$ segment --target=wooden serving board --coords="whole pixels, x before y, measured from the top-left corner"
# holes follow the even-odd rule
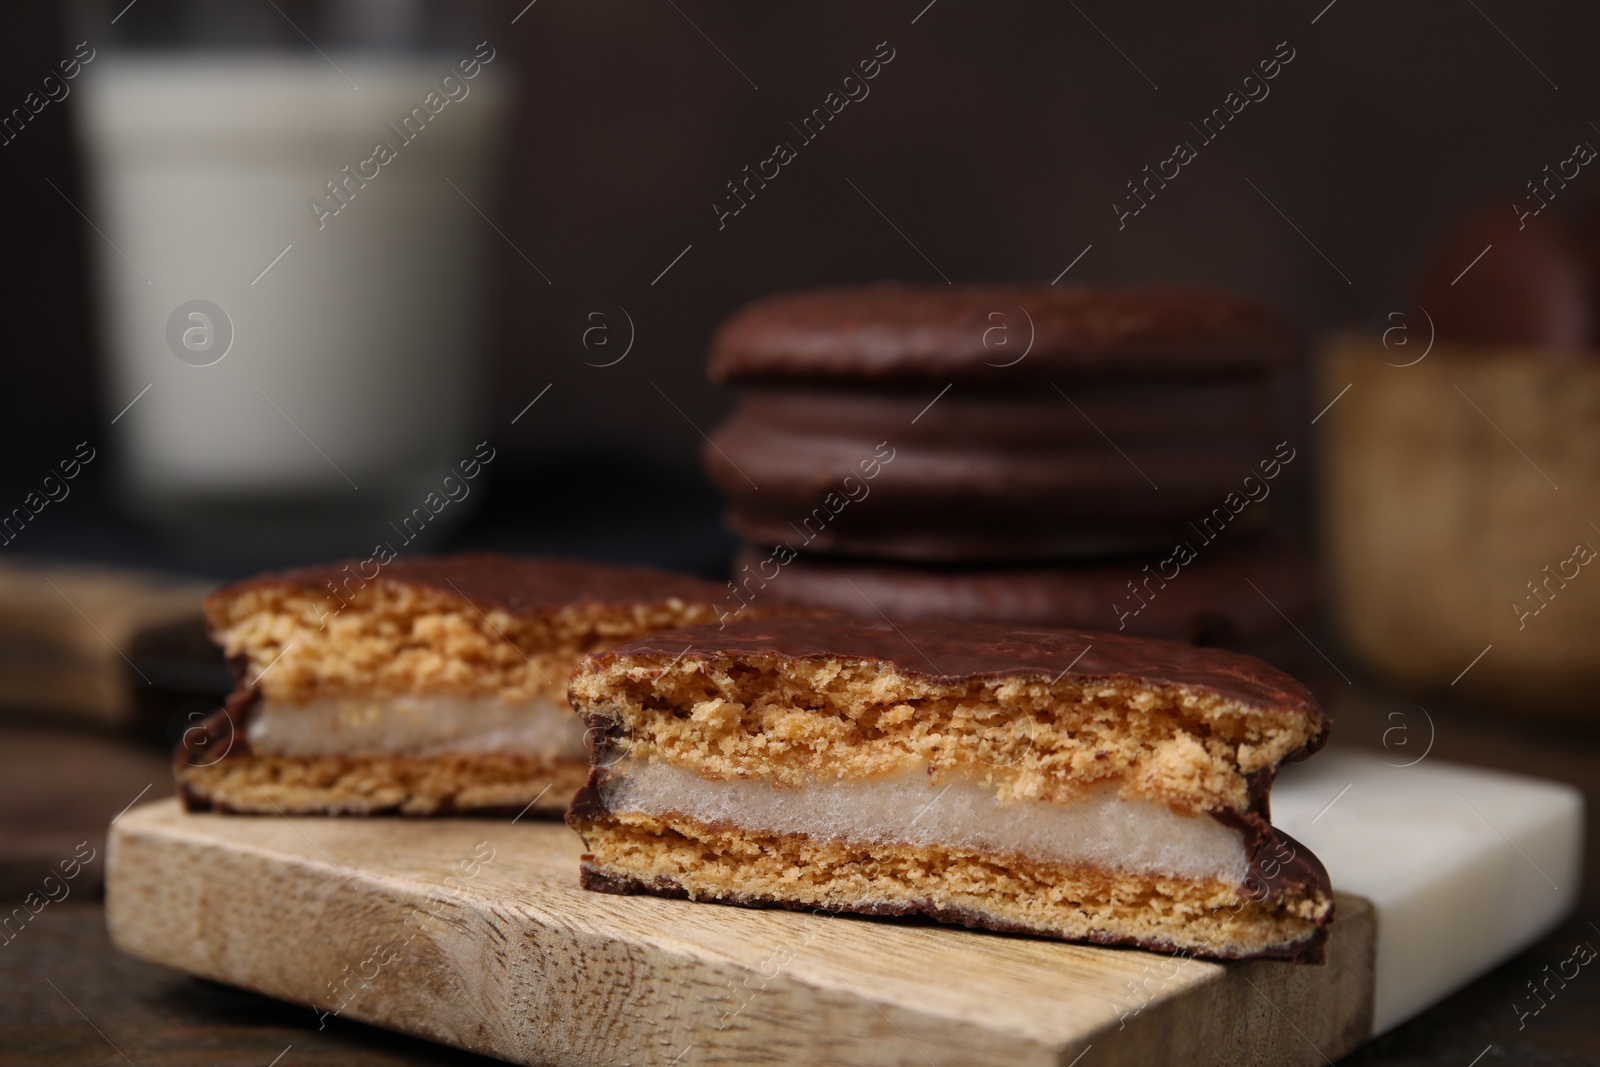
[[[125,951],[199,975],[345,1016],[524,1064],[1067,1064],[1093,1044],[1093,1065],[1185,1060],[1196,1064],[1321,1063],[1357,1045],[1370,1031],[1374,929],[1371,909],[1361,898],[1341,897],[1328,966],[1310,967],[1274,962],[1231,965],[934,927],[591,893],[576,884],[580,839],[559,824],[247,817],[184,814],[174,800],[128,812],[113,829],[107,912],[114,940]]]
[[[1401,781],[1415,792],[1403,806],[1385,806],[1390,771],[1366,755],[1329,759],[1331,773],[1287,785],[1285,807],[1304,812],[1291,832],[1348,864],[1348,881],[1330,861],[1335,885],[1370,886],[1370,897],[1340,893],[1326,966],[1265,962],[1226,964],[941,927],[590,893],[576,884],[580,840],[563,825],[522,821],[235,817],[185,814],[173,800],[146,803],[116,820],[109,843],[107,914],[113,940],[126,952],[197,975],[522,1064],[1004,1064],[1323,1064],[1351,1050],[1381,1026],[1392,1025],[1535,936],[1566,907],[1564,896],[1481,877],[1452,890],[1433,873],[1459,874],[1433,854],[1385,846],[1365,860],[1349,848],[1367,837],[1362,821],[1311,815],[1349,780],[1340,804],[1373,806],[1402,831],[1420,796],[1455,797],[1425,764]],[[1467,772],[1481,780],[1446,775],[1464,800],[1492,787],[1500,829],[1459,821],[1448,841],[1452,855],[1477,856],[1517,875],[1493,850],[1513,841],[1566,887],[1576,818],[1564,793],[1518,779]],[[1419,921],[1414,911],[1445,915],[1437,896],[1465,902],[1468,929]],[[1450,955],[1448,974],[1415,976],[1402,970],[1414,954]],[[1503,814],[1525,799],[1529,815],[1514,827]],[[1406,978],[1379,996],[1380,971]],[[1383,913],[1395,916],[1397,930],[1380,939]],[[1469,906],[1481,887],[1490,911]]]

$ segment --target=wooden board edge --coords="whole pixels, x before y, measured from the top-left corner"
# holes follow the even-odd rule
[[[189,838],[136,809],[113,826],[107,866],[107,918],[114,945],[133,955],[227,984],[518,1063],[560,1064],[806,1062],[938,1064],[1067,1064],[1092,1045],[1094,1067],[1173,1060],[1196,1064],[1320,1063],[1364,1041],[1371,1028],[1375,916],[1366,900],[1341,895],[1325,968],[1269,962],[1229,965],[1220,978],[1169,996],[1149,983],[1133,1014],[1072,1042],[1047,1041],[1006,1026],[983,1026],[873,998],[873,990],[779,975],[731,1022],[724,1019],[728,989],[747,978],[749,969],[654,945],[624,943],[580,928],[544,923],[533,937],[526,913],[447,906],[400,946],[392,935],[400,920],[438,902],[392,881],[366,877],[353,895],[342,874],[327,865],[258,849]],[[262,953],[241,930],[279,929],[297,946],[293,953]],[[291,922],[302,923],[314,936],[293,937]],[[579,987],[592,990],[588,1002],[574,1002]],[[581,985],[596,973],[608,981]]]

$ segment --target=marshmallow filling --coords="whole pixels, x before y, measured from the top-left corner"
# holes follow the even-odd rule
[[[1243,884],[1250,864],[1242,832],[1205,815],[1185,815],[1151,799],[1119,797],[1116,785],[1101,783],[1066,803],[1025,800],[1001,804],[993,789],[968,776],[947,775],[936,781],[914,770],[866,778],[815,780],[798,788],[776,788],[762,779],[706,780],[694,772],[659,762],[628,759],[613,767],[601,787],[603,804],[612,813],[634,812],[656,817],[676,815],[710,826],[863,844],[954,847],[1069,866],[1087,866],[1135,873]]]
[[[295,757],[406,755],[411,756],[487,753],[525,755],[550,760],[585,759],[583,722],[567,706],[545,698],[508,702],[497,697],[427,696],[406,695],[393,697],[320,699],[301,704],[264,699],[254,708],[246,732],[251,749],[264,755]]]

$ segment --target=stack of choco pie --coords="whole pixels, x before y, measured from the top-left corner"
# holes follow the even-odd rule
[[[1278,318],[1252,302],[1215,292],[1026,286],[928,287],[880,285],[774,296],[746,307],[721,326],[708,367],[713,382],[741,388],[735,412],[715,430],[703,455],[708,475],[730,501],[729,524],[746,543],[733,563],[733,614],[762,598],[876,617],[1073,627],[1181,640],[1256,654],[1294,670],[1302,665],[1292,622],[1315,607],[1310,561],[1267,523],[1268,500],[1296,455],[1276,432],[1274,382],[1293,354],[1293,338]]]

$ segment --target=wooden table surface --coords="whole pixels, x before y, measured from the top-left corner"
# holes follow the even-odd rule
[[[312,1010],[209,983],[123,956],[107,940],[98,892],[106,823],[135,798],[170,793],[163,755],[147,747],[104,735],[6,727],[0,735],[0,903],[9,910],[40,884],[50,867],[86,843],[97,852],[71,883],[68,898],[48,905],[0,947],[0,1065],[278,1065],[478,1064],[491,1061],[333,1017],[322,1030]],[[1600,833],[1590,817],[1584,894],[1577,913],[1540,944],[1342,1062],[1361,1065],[1590,1064],[1600,1062],[1600,969],[1586,967],[1536,1015],[1517,1016],[1533,1004],[1527,984],[1542,980],[1583,941],[1600,949]],[[1337,737],[1345,743],[1384,747],[1409,759],[1424,750],[1431,716],[1434,743],[1427,757],[1492,767],[1566,781],[1600,798],[1600,720],[1544,720],[1429,705],[1426,718],[1414,702],[1354,690],[1335,704]]]

